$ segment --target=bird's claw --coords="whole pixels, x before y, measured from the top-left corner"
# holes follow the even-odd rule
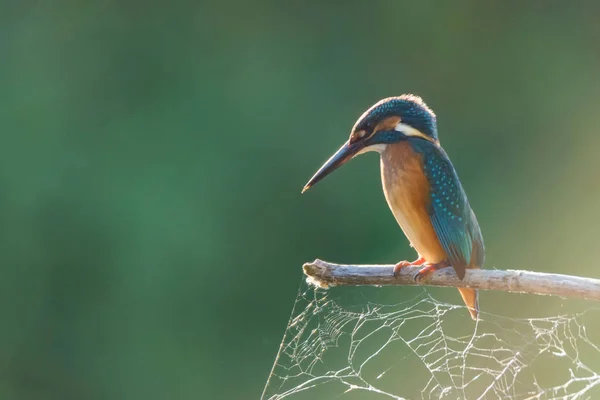
[[[426,280],[430,277],[432,273],[440,269],[447,267],[448,265],[445,261],[440,263],[433,264],[429,263],[425,264],[423,268],[414,276],[414,281],[419,284],[420,284]]]
[[[407,261],[399,261],[395,266],[393,271],[394,277],[396,277],[397,278],[402,268],[406,267],[411,265],[411,263]]]
[[[416,274],[415,273],[414,279],[415,283],[421,284],[421,282],[428,278],[432,271],[429,271],[427,266],[423,268]]]
[[[405,260],[399,262],[395,265],[393,273],[396,278],[398,277],[402,268],[410,266],[416,266],[421,265],[426,262],[425,261],[422,257],[419,257],[418,259],[412,262],[409,262]]]

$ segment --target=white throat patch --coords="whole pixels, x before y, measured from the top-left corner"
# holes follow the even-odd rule
[[[357,152],[355,156],[368,152],[377,152],[381,154],[384,150],[385,150],[386,146],[385,144],[373,144],[362,149],[358,152]]]

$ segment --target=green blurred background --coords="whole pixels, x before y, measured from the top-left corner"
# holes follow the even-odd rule
[[[487,245],[487,268],[520,268],[600,277],[597,257],[600,190],[598,147],[600,143],[600,44],[599,3],[544,1],[514,2],[405,2],[391,1],[277,2],[145,2],[113,1],[0,2],[0,261],[1,265],[0,392],[1,399],[258,399],[269,373],[297,293],[302,263],[317,257],[340,262],[389,263],[415,256],[383,200],[376,154],[361,156],[301,197],[301,186],[345,139],[358,115],[380,98],[409,92],[421,95],[437,114],[441,141],[453,160],[481,224]],[[536,298],[484,293],[481,305],[489,311],[510,315],[516,306],[522,315],[553,314],[549,303]],[[452,301],[459,302],[458,294],[443,292]]]

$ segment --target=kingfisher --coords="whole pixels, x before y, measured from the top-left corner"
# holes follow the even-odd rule
[[[414,279],[418,282],[424,281],[436,270],[451,266],[462,281],[467,269],[482,268],[485,258],[484,243],[480,227],[453,165],[439,141],[436,116],[420,97],[408,94],[381,100],[364,112],[353,126],[348,140],[314,175],[303,188],[302,193],[357,155],[372,151],[380,153],[381,178],[385,198],[394,216],[411,245],[419,254],[415,261],[401,261],[395,265],[394,272],[395,277],[406,266],[421,266]],[[476,321],[479,311],[478,290],[470,288],[457,288],[472,317]]]

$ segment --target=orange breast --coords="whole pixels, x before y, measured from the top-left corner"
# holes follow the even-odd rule
[[[381,155],[381,169],[383,188],[387,202],[397,221],[412,245],[425,260],[432,263],[444,261],[447,257],[438,239],[427,212],[430,199],[429,194],[429,185],[426,177],[423,172],[421,155],[414,152],[407,141],[388,145]]]

